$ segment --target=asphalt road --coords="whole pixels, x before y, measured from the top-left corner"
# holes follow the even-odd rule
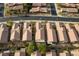
[[[51,14],[54,15],[58,15],[56,13],[56,9],[54,3],[49,4],[51,5]]]
[[[7,21],[8,19],[12,19],[13,21],[19,21],[19,20],[50,20],[50,21],[67,21],[67,22],[79,22],[79,18],[69,18],[69,17],[67,18],[67,17],[59,17],[56,15],[56,10],[55,10],[55,7],[54,4],[51,4],[51,6],[53,6],[51,7],[53,9],[51,10],[53,15],[52,16],[17,16],[17,17],[0,17],[0,22],[4,22]],[[52,7],[53,7],[53,8]]]
[[[64,17],[52,16],[22,16],[18,17],[2,17],[0,18],[0,22],[4,22],[9,19],[12,19],[13,21],[24,20],[44,20],[57,21],[61,21],[74,22],[79,22],[79,18],[70,18]]]

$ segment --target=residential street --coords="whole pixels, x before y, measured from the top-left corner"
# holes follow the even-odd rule
[[[0,22],[4,22],[9,19],[12,19],[13,21],[24,20],[44,20],[57,21],[62,21],[75,22],[79,22],[79,18],[70,18],[64,17],[52,16],[22,16],[18,17],[2,17],[0,18]]]

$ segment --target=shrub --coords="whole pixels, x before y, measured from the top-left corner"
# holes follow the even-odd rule
[[[35,46],[33,42],[30,42],[27,48],[27,52],[29,55],[34,52],[35,48]]]
[[[39,51],[43,56],[46,52],[46,44],[42,43],[40,44],[38,44],[38,49]]]
[[[8,27],[12,27],[13,23],[11,19],[9,19],[6,23],[6,24]]]

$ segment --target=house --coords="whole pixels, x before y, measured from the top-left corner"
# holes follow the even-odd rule
[[[73,49],[75,50],[71,50],[71,55],[74,56],[79,56],[79,49]]]
[[[20,51],[18,49],[16,52],[15,50],[14,56],[20,56]]]
[[[35,38],[35,42],[45,42],[45,36],[44,29],[38,29],[40,30],[36,30]]]
[[[19,16],[26,15],[26,10],[25,12],[24,4],[22,3],[6,3],[5,5],[5,9],[7,9],[5,12],[5,16]]]
[[[35,12],[40,12],[40,7],[32,7],[32,9],[30,9],[30,12],[34,13]]]
[[[73,3],[69,3],[69,6],[73,8],[77,7],[75,6],[77,5]]]
[[[2,52],[0,52],[0,56],[2,56]]]
[[[68,38],[66,32],[64,28],[62,28],[58,30],[57,29],[58,33],[59,42],[68,42]]]
[[[20,33],[18,29],[17,31],[15,30],[13,31],[11,31],[11,35],[10,40],[13,41],[20,41]]]
[[[66,29],[71,30],[71,28],[69,24],[67,23],[68,24],[64,24],[66,28]]]
[[[32,39],[32,31],[30,30],[24,30],[23,33],[22,41],[31,41]]]
[[[57,39],[55,29],[53,29],[51,24],[50,23],[46,23],[47,35],[47,40],[48,44],[52,44],[52,42],[57,42]]]
[[[18,23],[13,23],[12,28],[12,30],[19,30],[20,28],[20,24]]]
[[[56,56],[56,52],[54,50],[50,50],[52,51],[46,52],[46,56]]]
[[[61,10],[59,11],[64,12],[75,13],[79,12],[78,11],[78,9],[76,8],[61,8]]]
[[[68,32],[69,36],[71,42],[78,42],[79,40],[77,33],[73,30],[71,30]]]
[[[9,33],[8,27],[4,24],[1,24],[0,29],[0,43],[8,43],[8,39]]]
[[[79,3],[77,3],[76,6],[79,7]]]
[[[15,5],[15,3],[8,3],[7,5],[7,3],[4,5],[11,7]]]
[[[44,12],[44,13],[48,12],[48,8],[46,7],[41,7],[40,10],[40,12]]]
[[[77,42],[78,41],[78,37],[76,32],[72,29],[71,28],[69,24],[65,24],[66,28],[68,31],[67,30],[69,38],[71,42]]]
[[[69,7],[69,3],[61,3],[60,5],[62,6]]]
[[[25,48],[21,48],[20,51],[20,56],[25,56],[26,55],[25,52]]]
[[[32,30],[31,26],[28,25],[28,23],[24,23],[23,30],[23,34],[22,41],[31,41],[32,39]]]
[[[61,3],[60,5],[65,7],[67,8],[71,7],[69,8],[75,8],[76,6],[76,4],[72,3]]]
[[[33,13],[34,12],[42,12],[40,13],[44,12],[43,13],[49,12],[48,11],[47,7],[31,7],[33,8],[29,11]]]
[[[34,3],[33,2],[32,7],[36,7],[39,6],[40,8],[41,4],[42,3]]]
[[[10,40],[13,41],[20,41],[20,27],[19,23],[14,23],[12,27]]]
[[[32,53],[31,52],[31,56],[41,56],[40,52],[36,51]]]
[[[60,52],[59,55],[60,56],[67,56],[71,55],[67,52],[69,51],[62,51],[64,52]]]
[[[56,27],[57,31],[60,27],[61,29],[61,23],[59,22],[55,22]]]
[[[79,25],[78,24],[74,24],[74,26],[76,30],[78,33],[79,35]]]
[[[25,48],[21,48],[20,50],[16,50],[14,54],[14,56],[25,56],[26,55],[25,52]]]
[[[3,51],[2,56],[9,56],[10,55],[10,51],[9,50],[7,51]]]
[[[60,42],[68,42],[68,38],[66,33],[66,29],[60,25],[62,25],[62,24],[57,22],[56,25],[58,35],[59,41]]]
[[[22,3],[5,3],[5,5],[11,7],[15,6],[22,5]]]
[[[19,5],[17,6],[9,7],[10,10],[22,10],[23,9],[23,5]]]
[[[17,3],[10,3],[8,4],[4,4],[8,7],[9,7],[10,10],[19,10],[23,9],[23,4]]]
[[[23,25],[23,30],[25,30],[29,27],[31,27],[28,25],[31,25],[27,22],[28,23],[24,22]]]
[[[42,29],[41,28],[41,22],[36,22],[35,27],[36,25],[36,30]]]
[[[40,25],[43,23],[37,22],[36,24],[36,28],[35,41],[38,42],[45,42],[45,32],[44,25]]]
[[[41,7],[45,7],[46,5],[46,3],[34,3],[33,2],[32,7],[37,7],[37,6]]]
[[[45,13],[48,12],[48,8],[45,6],[48,4],[44,3],[33,3],[32,5],[32,9],[30,9],[30,12],[33,12],[31,13],[36,12],[41,12]]]

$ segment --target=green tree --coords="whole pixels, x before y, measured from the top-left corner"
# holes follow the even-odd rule
[[[42,43],[40,44],[38,44],[38,51],[43,55],[45,55],[46,51],[46,44]]]
[[[10,41],[8,44],[8,47],[13,54],[17,49],[17,48],[14,43]]]
[[[28,12],[32,7],[32,3],[27,3],[28,8]]]
[[[35,48],[35,46],[33,42],[30,42],[27,48],[27,52],[29,55],[34,52]]]
[[[11,19],[10,19],[8,20],[7,20],[6,24],[8,27],[12,27],[13,23]]]
[[[29,12],[29,11],[32,7],[32,3],[26,3],[28,4],[24,4],[24,9],[28,14]]]

